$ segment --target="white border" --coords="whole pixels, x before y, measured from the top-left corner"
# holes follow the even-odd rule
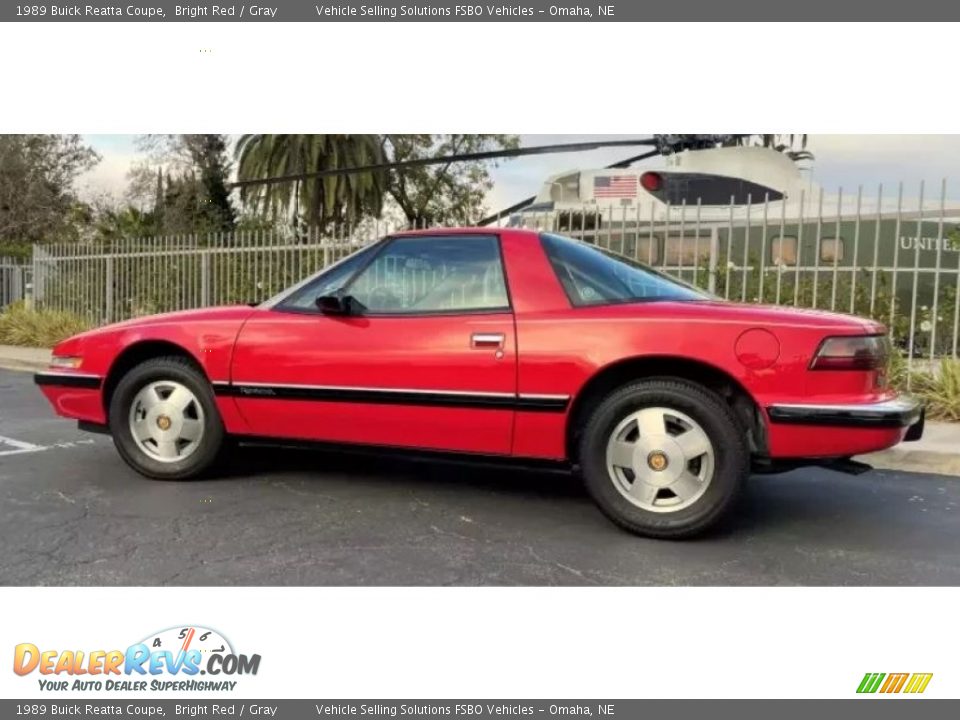
[[[5,70],[0,131],[110,133],[185,132],[437,132],[606,133],[783,131],[928,133],[957,131],[957,94],[948,81],[955,64],[956,28],[949,24],[768,24],[351,24],[255,25],[85,23],[0,25],[0,64]],[[956,657],[959,589],[752,588],[518,589],[145,589],[8,588],[0,590],[8,621],[0,628],[0,652],[26,640],[50,648],[99,649],[130,641],[156,629],[191,621],[222,629],[241,651],[262,653],[262,673],[237,694],[246,697],[852,697],[863,672],[934,672],[926,697],[960,697]],[[36,683],[0,671],[0,694],[7,697],[37,696]],[[678,555],[704,552],[692,543],[679,547]],[[304,67],[316,67],[315,77],[303,80]]]
[[[955,66],[956,27],[949,23],[787,23],[272,23],[9,23],[0,25],[0,66],[5,68],[0,132],[148,133],[157,132],[421,132],[604,133],[794,131],[813,133],[956,133],[956,94],[945,79]]]
[[[119,650],[159,629],[191,622],[218,629],[240,653],[262,655],[261,672],[240,682],[234,697],[261,698],[739,698],[851,698],[865,672],[934,672],[924,697],[960,697],[956,658],[960,630],[952,620],[960,603],[960,589],[780,588],[417,588],[153,589],[59,589],[8,589],[3,592],[6,608],[17,608],[16,621],[2,624],[0,649],[10,657],[15,643],[32,642],[42,649]],[[35,674],[21,679],[6,669],[0,673],[0,697],[40,697]]]

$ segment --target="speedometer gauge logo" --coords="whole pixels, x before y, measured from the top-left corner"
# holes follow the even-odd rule
[[[235,654],[232,645],[224,636],[217,631],[203,626],[191,626],[187,627],[171,627],[148,636],[139,642],[145,644],[154,652],[159,650],[186,653],[192,650],[197,650],[204,656],[214,653],[223,654]]]

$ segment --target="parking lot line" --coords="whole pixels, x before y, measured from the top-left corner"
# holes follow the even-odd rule
[[[4,456],[34,452],[42,451],[47,449],[46,447],[10,438],[4,436],[0,436],[0,456]],[[4,449],[7,445],[14,449]]]

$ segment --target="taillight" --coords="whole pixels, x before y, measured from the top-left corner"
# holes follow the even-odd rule
[[[810,370],[857,370],[866,371],[884,368],[890,351],[889,340],[886,336],[840,336],[826,338],[821,344],[810,365]]]
[[[640,178],[640,183],[644,190],[651,192],[659,191],[663,186],[663,177],[661,174],[654,172],[644,172]]]

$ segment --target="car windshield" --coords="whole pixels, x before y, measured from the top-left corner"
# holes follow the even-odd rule
[[[642,301],[679,301],[708,299],[713,297],[706,292],[636,261],[592,245],[559,235],[543,233],[541,239],[545,251],[571,303],[576,306],[587,306]]]

